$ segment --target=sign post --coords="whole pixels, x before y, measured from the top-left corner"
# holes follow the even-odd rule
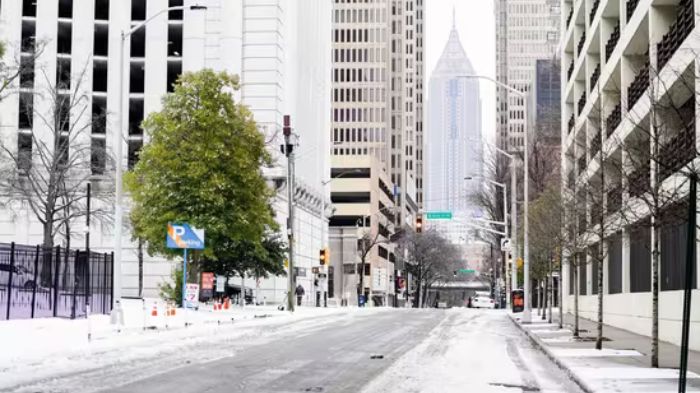
[[[191,227],[186,223],[181,223],[177,224],[173,223],[168,223],[167,229],[166,244],[168,248],[179,249],[183,249],[183,262],[182,297],[182,304],[185,309],[187,308],[187,263],[188,249],[204,249],[204,230]]]

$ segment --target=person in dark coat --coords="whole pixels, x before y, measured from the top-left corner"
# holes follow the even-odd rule
[[[302,285],[300,284],[296,287],[295,292],[297,299],[297,305],[300,306],[301,306],[302,297],[304,296],[305,292],[305,291]]]

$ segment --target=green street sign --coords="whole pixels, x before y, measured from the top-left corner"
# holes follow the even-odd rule
[[[425,217],[429,220],[450,220],[454,217],[452,217],[452,212],[448,211],[444,211],[440,212],[436,212],[427,212]]]
[[[460,269],[457,271],[461,274],[471,274],[475,273],[475,270],[473,269]]]

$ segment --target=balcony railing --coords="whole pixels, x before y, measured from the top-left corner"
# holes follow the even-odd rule
[[[572,76],[574,67],[574,64],[573,59],[567,71],[567,79],[570,80]]]
[[[683,129],[666,144],[660,148],[659,155],[660,155],[659,176],[661,180],[665,179],[685,166],[689,162],[694,159],[697,153],[695,146],[695,120],[692,116],[686,127]]]
[[[580,55],[586,39],[586,36],[585,31],[584,31],[581,36],[577,45],[577,54]]]
[[[629,192],[632,197],[638,197],[642,195],[650,190],[650,164],[648,160],[643,164],[628,175],[629,182]]]
[[[597,11],[598,7],[600,3],[600,0],[595,0],[592,6],[591,13],[590,11],[589,23],[592,23]]]
[[[593,157],[600,151],[601,147],[601,142],[602,136],[601,138],[601,133],[599,132],[591,139],[590,144],[590,151],[591,157]]]
[[[618,186],[614,187],[607,191],[607,212],[612,213],[616,212],[621,209],[622,201],[622,187],[618,185]]]
[[[626,11],[627,21],[629,22],[630,19],[634,13],[638,4],[640,0],[628,0],[626,6]]]
[[[575,121],[574,119],[574,115],[572,114],[568,122],[568,134],[570,134],[573,129]]]
[[[580,97],[577,104],[578,114],[580,115],[582,111],[585,106],[586,102],[586,97],[585,92],[583,92]]]
[[[596,84],[600,76],[601,70],[600,64],[598,64],[592,74],[590,78],[590,86],[591,92],[593,91]]]
[[[621,121],[621,103],[618,103],[607,118],[606,121],[606,135],[609,137],[615,130],[619,125]]]
[[[693,4],[694,0],[682,0],[679,5],[677,18],[670,27],[669,31],[664,35],[662,39],[657,45],[657,57],[658,69],[661,70],[690,33],[694,27],[694,9]]]
[[[611,34],[606,44],[605,52],[606,54],[606,61],[609,59],[617,44],[620,38],[620,24],[619,19]]]
[[[568,29],[568,25],[569,26],[572,19],[574,10],[573,7],[572,7],[568,15],[566,21],[566,25]]]
[[[639,99],[645,92],[649,85],[649,63],[647,62],[635,77],[635,78],[628,88],[628,108],[632,108]]]

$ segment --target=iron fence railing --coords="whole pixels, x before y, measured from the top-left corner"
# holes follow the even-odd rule
[[[37,318],[42,317],[62,317],[73,318],[85,316],[89,305],[91,313],[107,314],[111,311],[112,293],[113,258],[112,254],[89,252],[78,250],[66,250],[60,246],[46,249],[39,246],[0,243],[0,320]]]

